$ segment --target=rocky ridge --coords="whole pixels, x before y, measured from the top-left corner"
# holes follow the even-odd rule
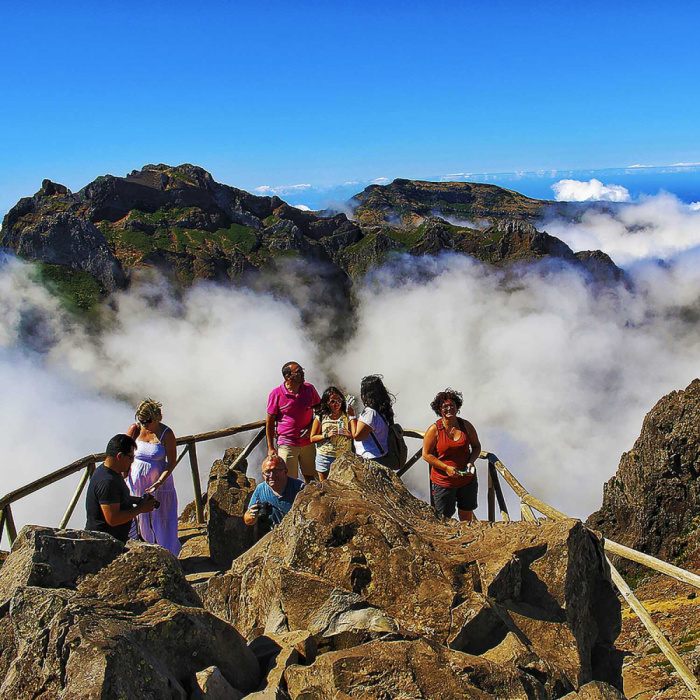
[[[350,283],[394,253],[431,254],[449,250],[495,265],[546,258],[566,261],[612,281],[622,274],[607,256],[599,252],[575,254],[562,241],[535,229],[533,222],[553,203],[534,200],[496,186],[461,183],[432,183],[398,180],[387,186],[372,185],[354,198],[357,205],[355,221],[342,213],[301,211],[276,197],[262,197],[216,182],[208,172],[193,165],[147,165],[124,177],[102,176],[76,193],[46,179],[35,196],[23,198],[5,216],[0,244],[24,258],[41,262],[44,276],[63,289],[82,294],[77,303],[85,308],[100,295],[127,286],[131,269],[157,267],[179,283],[188,284],[196,279],[248,281],[264,270],[279,270],[297,259],[313,264],[315,273],[324,276],[341,299],[346,297]]]
[[[688,553],[695,548],[693,543],[700,529],[700,432],[700,379],[695,379],[685,390],[672,392],[661,399],[645,417],[640,435],[631,450],[622,455],[617,473],[605,484],[602,507],[588,518],[587,524],[611,539],[643,552],[683,565]]]

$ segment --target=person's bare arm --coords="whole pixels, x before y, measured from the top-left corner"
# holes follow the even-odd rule
[[[363,440],[367,438],[371,434],[372,430],[371,426],[368,425],[361,421],[357,420],[353,420],[350,424],[351,433],[353,438],[357,440]]]
[[[145,491],[149,493],[155,492],[165,481],[173,471],[176,465],[177,457],[177,446],[176,439],[171,429],[167,429],[161,436],[163,445],[166,451],[166,470],[162,473],[157,481]]]
[[[119,503],[109,504],[100,504],[101,510],[108,525],[112,527],[124,524],[132,520],[136,515],[154,510],[156,501],[156,498],[145,498],[139,505],[129,509],[122,510]]]
[[[128,436],[135,440],[139,437],[140,433],[140,425],[136,423],[133,423],[126,432]]]
[[[435,424],[431,424],[425,433],[423,443],[422,458],[430,465],[440,471],[444,472],[447,476],[452,477],[457,475],[457,469],[440,461],[434,453],[436,448],[438,432]]]
[[[468,421],[464,420],[467,436],[472,449],[471,450],[469,458],[469,463],[474,466],[481,453],[481,445],[476,431],[473,425]]]
[[[268,455],[278,454],[274,444],[275,432],[276,416],[268,413],[266,419],[266,435],[268,451]]]
[[[326,437],[321,431],[321,423],[318,418],[315,418],[311,427],[310,442],[315,443],[322,442]]]

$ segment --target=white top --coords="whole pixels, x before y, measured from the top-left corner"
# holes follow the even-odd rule
[[[386,454],[388,450],[388,426],[382,416],[373,409],[366,407],[358,417],[358,421],[362,422],[370,427],[373,431],[363,440],[354,440],[355,450],[359,456],[369,459],[380,457]],[[372,434],[375,436],[382,450],[378,449]]]

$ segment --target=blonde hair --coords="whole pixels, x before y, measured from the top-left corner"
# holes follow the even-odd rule
[[[162,417],[162,414],[161,410],[162,404],[150,398],[145,398],[137,406],[135,414],[137,417],[147,417],[156,421],[160,421]]]

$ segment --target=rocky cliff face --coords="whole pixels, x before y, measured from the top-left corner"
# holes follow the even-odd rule
[[[660,400],[645,418],[640,435],[631,451],[623,454],[616,475],[605,484],[602,508],[588,518],[587,524],[612,539],[639,550],[667,560],[672,560],[684,554],[684,550],[695,547],[699,528],[700,492],[700,380],[696,379],[684,390],[672,392]]]
[[[422,255],[450,250],[494,264],[550,257],[578,264],[598,275],[601,267],[614,277],[620,272],[606,256],[597,257],[593,266],[586,257],[576,257],[563,242],[535,229],[531,223],[549,204],[494,186],[463,183],[431,183],[397,180],[388,186],[371,186],[357,196],[356,221],[350,221],[345,214],[309,212],[293,208],[276,197],[259,197],[215,181],[209,173],[196,166],[149,165],[124,177],[102,176],[75,194],[48,179],[34,196],[22,199],[4,218],[1,244],[23,257],[52,266],[53,278],[60,282],[66,275],[89,274],[105,293],[127,285],[130,268],[157,267],[183,285],[197,279],[224,280],[250,279],[257,271],[276,270],[294,260],[310,261],[341,299],[346,299],[350,278],[358,277],[396,251]],[[449,223],[444,217],[458,217],[462,223]]]

